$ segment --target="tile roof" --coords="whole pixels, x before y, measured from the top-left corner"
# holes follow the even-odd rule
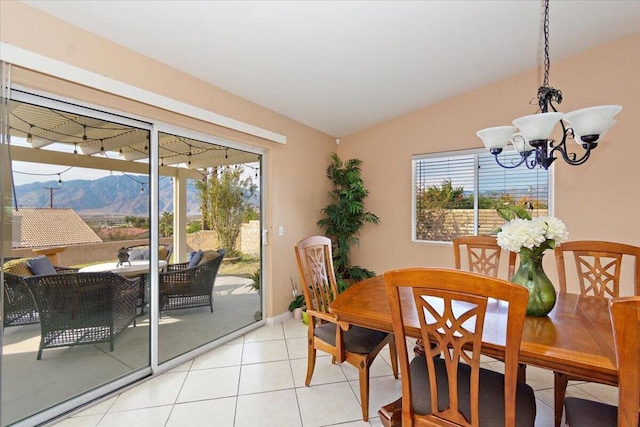
[[[60,246],[87,243],[98,243],[103,242],[94,232],[77,214],[73,209],[67,208],[58,209],[56,208],[21,208],[18,210],[13,209],[13,216],[21,216],[21,243],[20,247],[39,247]]]

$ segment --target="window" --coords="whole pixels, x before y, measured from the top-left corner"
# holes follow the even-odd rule
[[[496,207],[508,205],[519,205],[527,207],[535,217],[547,215],[549,200],[549,172],[541,168],[528,169],[524,165],[513,169],[506,169],[496,164],[493,154],[476,150],[461,151],[463,152],[420,155],[413,156],[413,208],[412,235],[413,241],[450,241],[459,236],[474,235],[488,235],[504,222],[496,213]],[[506,151],[499,156],[502,164],[512,164],[520,160],[520,154],[514,151]]]

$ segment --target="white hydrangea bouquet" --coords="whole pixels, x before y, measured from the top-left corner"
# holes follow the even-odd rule
[[[532,218],[527,210],[521,207],[515,206],[504,207],[497,209],[499,215],[507,221],[501,228],[497,234],[497,243],[503,249],[519,253],[524,248],[540,255],[547,249],[552,249],[556,246],[568,240],[568,231],[564,223],[557,218],[548,216]]]

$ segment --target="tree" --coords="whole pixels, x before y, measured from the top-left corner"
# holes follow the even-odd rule
[[[200,192],[201,199],[206,201],[206,210],[203,210],[203,215],[207,214],[206,221],[216,233],[220,244],[227,252],[227,256],[236,256],[240,253],[236,249],[236,244],[244,218],[253,207],[249,201],[256,192],[257,187],[249,178],[242,178],[244,167],[236,166],[225,166],[215,169],[210,177],[202,182],[197,182],[196,186]]]
[[[163,212],[162,216],[159,219],[159,232],[161,237],[168,237],[173,235],[173,220],[174,216],[172,212]]]
[[[347,286],[345,280],[359,281],[376,274],[360,266],[351,266],[349,258],[351,247],[359,244],[358,235],[366,223],[379,224],[380,220],[378,216],[364,209],[364,200],[368,194],[362,179],[360,166],[362,161],[358,159],[351,159],[343,162],[336,153],[331,153],[331,162],[326,171],[326,176],[331,179],[334,184],[334,190],[328,192],[332,202],[321,211],[325,216],[316,223],[325,229],[326,235],[333,241],[333,257],[335,273],[342,289]]]

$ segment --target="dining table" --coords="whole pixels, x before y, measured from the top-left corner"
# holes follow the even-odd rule
[[[578,294],[559,292],[557,296],[556,304],[547,316],[526,316],[520,349],[519,364],[534,366],[582,378],[586,380],[617,386],[618,376],[614,339],[608,300],[602,298],[582,296]],[[390,310],[383,277],[379,275],[353,285],[337,296],[329,308],[344,329],[354,325],[387,332],[393,332]],[[504,338],[507,316],[507,302],[495,301],[487,308],[482,343],[482,353],[499,359],[504,357]],[[418,317],[410,288],[399,288],[406,335],[419,340],[416,351],[420,352],[421,334]],[[378,412],[385,426],[400,426],[400,400],[385,406]]]

